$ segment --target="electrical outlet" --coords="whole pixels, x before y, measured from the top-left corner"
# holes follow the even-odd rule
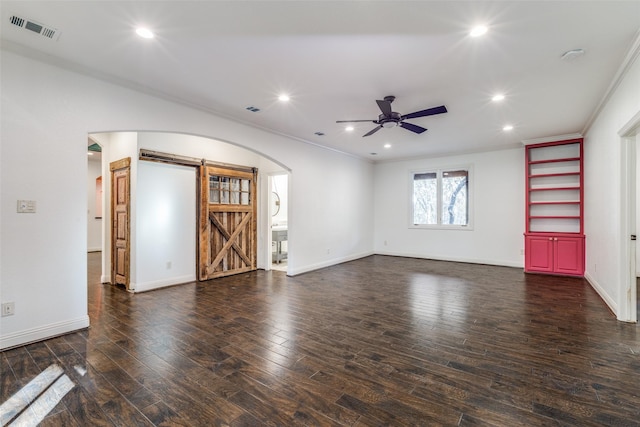
[[[15,313],[15,303],[13,302],[8,302],[6,303],[2,303],[1,310],[1,315],[2,317],[14,315]]]
[[[36,211],[36,201],[30,200],[18,200],[17,205],[17,212],[20,213],[35,213]]]
[[[524,249],[521,249],[520,251],[520,255],[524,255]]]

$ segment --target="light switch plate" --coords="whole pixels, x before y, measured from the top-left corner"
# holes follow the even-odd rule
[[[17,207],[17,212],[20,213],[35,213],[36,211],[36,201],[30,200],[18,200]]]

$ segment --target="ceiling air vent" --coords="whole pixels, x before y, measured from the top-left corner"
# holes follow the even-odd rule
[[[49,39],[57,40],[60,34],[60,32],[56,29],[34,21],[25,19],[15,15],[11,15],[10,20],[11,24],[38,34]]]

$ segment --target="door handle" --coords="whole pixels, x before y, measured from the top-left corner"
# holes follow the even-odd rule
[[[636,240],[636,236],[637,235],[633,234],[630,236],[632,241],[635,241]]]

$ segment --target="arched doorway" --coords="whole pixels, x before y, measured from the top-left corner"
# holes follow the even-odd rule
[[[98,140],[103,146],[102,160],[105,164],[124,157],[131,157],[131,198],[134,205],[131,221],[132,246],[131,261],[132,291],[138,292],[196,280],[196,247],[195,238],[197,230],[195,210],[197,188],[195,168],[177,164],[150,162],[139,159],[141,150],[165,153],[196,159],[207,159],[223,164],[240,165],[254,167],[258,170],[257,188],[258,210],[257,218],[258,238],[258,268],[270,268],[267,262],[271,255],[271,243],[265,236],[270,224],[269,213],[269,175],[289,173],[284,166],[261,154],[233,144],[207,137],[177,133],[141,131],[137,132],[109,132],[92,134],[92,138]],[[103,282],[111,282],[109,252],[110,230],[108,225],[111,220],[105,213],[103,228]],[[109,189],[109,183],[103,182],[104,188]],[[109,200],[109,195],[105,193],[105,200]]]

